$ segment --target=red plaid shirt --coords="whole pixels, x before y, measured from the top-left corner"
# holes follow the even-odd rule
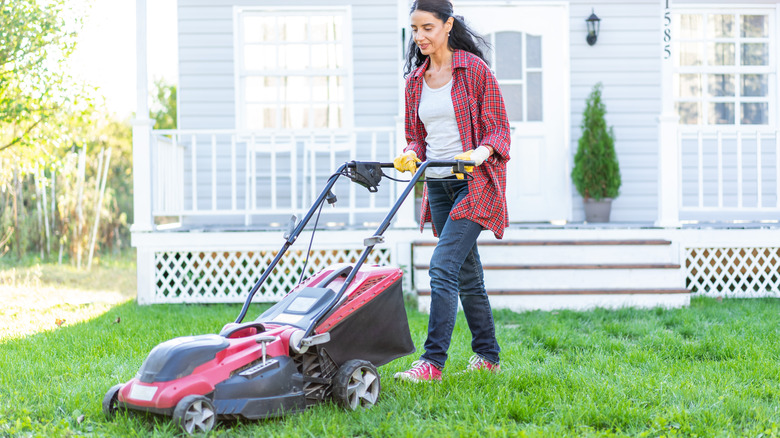
[[[453,53],[452,66],[452,98],[459,132],[464,152],[485,144],[491,146],[494,152],[481,166],[476,167],[473,173],[474,180],[469,183],[469,193],[463,201],[453,207],[450,216],[453,220],[466,218],[492,231],[498,239],[502,239],[504,230],[509,225],[505,192],[506,188],[506,164],[509,159],[510,139],[510,129],[504,103],[499,86],[495,77],[483,61],[469,52],[457,50]],[[418,113],[425,71],[430,63],[428,58],[422,66],[413,71],[407,79],[405,97],[405,127],[407,146],[404,151],[413,150],[422,161],[426,160],[426,131]],[[421,219],[421,231],[426,223],[432,221],[428,204],[426,187],[423,193]]]

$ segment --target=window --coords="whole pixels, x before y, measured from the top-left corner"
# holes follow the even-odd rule
[[[675,14],[674,34],[675,42],[673,55],[675,64],[674,84],[675,102],[681,124],[696,125],[768,125],[773,118],[770,113],[775,112],[773,95],[774,89],[770,84],[770,78],[775,71],[774,48],[773,15],[767,12],[749,10],[735,13],[720,11]]]
[[[348,103],[351,87],[348,71],[349,59],[349,23],[348,10],[343,8],[310,10],[287,9],[245,9],[238,12],[237,62],[238,127],[248,129],[332,129],[345,127],[350,123]]]
[[[542,37],[520,32],[498,32],[487,36],[493,48],[491,52],[490,64],[494,71],[503,95],[509,120],[513,122],[542,122]]]

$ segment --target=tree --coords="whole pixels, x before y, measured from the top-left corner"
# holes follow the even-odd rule
[[[150,118],[155,120],[154,129],[176,129],[177,125],[177,89],[176,85],[170,84],[161,79],[157,79],[154,83],[154,93],[150,111]]]
[[[13,147],[20,161],[30,161],[40,157],[42,150],[50,152],[51,146],[60,146],[65,139],[58,135],[55,140],[45,133],[62,132],[62,124],[77,120],[92,108],[89,94],[83,87],[79,87],[67,73],[66,62],[76,45],[76,31],[64,18],[65,0],[0,0],[0,152]],[[41,137],[52,140],[41,144]]]
[[[94,87],[76,81],[68,73],[68,59],[75,47],[81,20],[69,18],[69,9],[74,0],[0,0],[0,257],[14,247],[17,258],[40,252],[42,258],[59,250],[61,254],[84,253],[89,227],[100,216],[97,244],[107,247],[125,246],[129,234],[127,227],[132,211],[132,174],[130,128],[128,123],[114,120],[98,101]],[[103,205],[99,205],[97,186],[102,152],[110,147],[112,151]]]
[[[597,201],[606,198],[613,198],[617,197],[621,183],[621,178],[618,161],[614,147],[614,136],[613,129],[608,127],[605,119],[606,109],[601,97],[601,90],[602,84],[598,83],[588,97],[581,124],[582,134],[578,142],[578,148],[574,160],[574,167],[571,175],[575,186],[582,197],[586,199],[591,198]]]

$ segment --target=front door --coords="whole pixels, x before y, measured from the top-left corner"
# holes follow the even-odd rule
[[[508,165],[507,186],[506,190],[510,222],[557,222],[571,219],[571,200],[568,157],[569,153],[569,88],[568,7],[561,5],[533,6],[511,3],[498,5],[457,2],[454,13],[464,16],[474,30],[487,37],[493,48],[489,57],[491,68],[496,75],[503,94],[512,130],[511,160]]]

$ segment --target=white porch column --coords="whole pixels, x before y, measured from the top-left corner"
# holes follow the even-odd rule
[[[151,198],[151,153],[150,142],[152,122],[149,118],[147,80],[147,39],[146,0],[136,0],[136,54],[137,70],[136,87],[137,93],[136,116],[133,122],[133,166],[134,200],[134,222],[131,228],[133,232],[152,231]]]
[[[146,247],[137,243],[138,237],[153,230],[151,206],[151,134],[152,122],[149,118],[147,80],[147,37],[146,0],[136,0],[136,50],[137,74],[136,89],[137,93],[136,116],[132,123],[133,128],[133,172],[134,208],[131,243],[137,248],[137,299],[139,304],[150,304],[153,291],[153,280],[154,271],[153,258],[150,250]]]
[[[393,226],[396,228],[417,228],[418,224],[415,218],[415,208],[414,193],[412,191],[401,206],[396,215],[395,221]],[[396,117],[396,147],[395,154],[399,154],[406,145],[404,125],[402,117]],[[408,184],[405,182],[396,182],[396,192],[399,197]],[[411,174],[403,173],[400,179],[405,179]]]
[[[656,225],[662,227],[679,227],[680,179],[679,171],[680,167],[677,138],[678,116],[675,111],[673,97],[673,74],[672,31],[671,0],[660,0],[662,25],[661,64],[662,106],[661,113],[658,118],[659,126],[658,171],[658,214]]]

